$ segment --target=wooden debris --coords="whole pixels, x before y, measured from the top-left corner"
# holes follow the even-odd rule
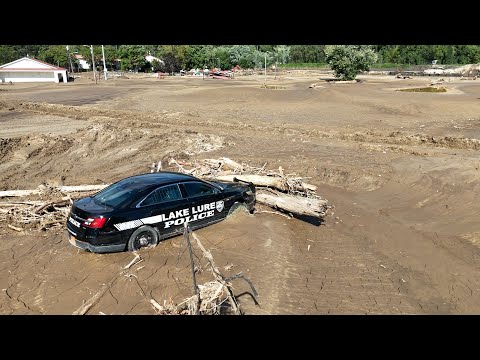
[[[232,170],[238,170],[243,171],[244,169],[243,165],[240,164],[228,158],[222,157],[224,158],[220,158],[224,167],[229,168]]]
[[[106,284],[96,293],[89,299],[79,308],[72,313],[72,315],[83,315],[87,313],[92,306],[94,306],[107,291],[110,287],[111,284]]]
[[[442,84],[448,82],[443,78],[441,78],[437,80],[431,82],[430,86]]]
[[[276,197],[264,197],[260,196],[260,201],[263,200],[265,204],[276,209],[280,209],[297,214],[319,217],[324,216],[328,208],[326,200],[320,198],[316,193],[317,188],[315,185],[307,183],[304,178],[296,177],[295,174],[285,174],[284,169],[280,166],[277,171],[266,170],[266,162],[261,168],[257,168],[236,162],[228,158],[213,159],[195,160],[194,162],[170,160],[168,164],[174,164],[178,169],[178,171],[214,181],[225,181],[232,182],[237,180],[245,182],[250,182],[254,184],[258,190],[276,189],[281,192],[272,192]],[[227,175],[224,168],[229,168]],[[287,193],[290,197],[283,198]],[[316,200],[305,200],[307,199],[318,199]]]
[[[154,307],[154,309],[158,310],[160,313],[166,310],[165,309],[165,308],[160,305],[157,301],[152,298],[152,299],[149,300],[150,304]]]
[[[256,194],[256,201],[274,208],[278,208],[286,211],[300,215],[304,215],[318,217],[322,217],[325,215],[328,201],[320,199],[295,196],[278,192],[269,191],[269,193],[258,190]]]
[[[122,269],[128,269],[135,264],[137,264],[144,260],[142,259],[141,259],[140,255],[136,253],[134,253],[135,255],[134,259]]]
[[[37,189],[33,189],[35,190],[14,190],[0,191],[0,197],[18,197],[27,196],[35,194],[40,194],[41,191]]]
[[[56,187],[55,189],[61,192],[80,192],[97,190],[101,190],[109,185],[82,185],[80,186],[64,186]],[[36,189],[26,190],[14,190],[0,191],[0,197],[20,197],[32,195],[36,195],[40,194],[45,191],[41,187]]]
[[[294,174],[285,173],[283,167],[279,166],[277,171],[266,169],[267,161],[260,168],[241,163],[225,157],[215,159],[208,159],[192,161],[169,159],[168,164],[174,166],[177,171],[210,180],[252,182],[257,188],[257,200],[275,209],[280,209],[290,213],[308,215],[320,217],[325,215],[327,201],[316,194],[317,189],[315,185],[307,183],[305,178],[299,177]],[[51,226],[61,226],[65,224],[74,199],[86,196],[89,191],[93,194],[110,184],[97,185],[63,186],[41,185],[36,189],[26,190],[12,190],[0,191],[0,197],[23,197],[34,196],[34,200],[0,202],[0,221],[5,221],[13,226],[21,224],[24,229],[45,229]],[[162,170],[162,160],[157,164],[153,163],[151,167],[153,172]]]
[[[216,281],[205,284],[203,288],[199,285],[200,293],[200,300],[201,300],[199,309],[200,313],[207,313],[211,311],[214,313],[219,313],[218,307],[223,301],[218,302],[219,296],[226,292],[226,296],[235,314],[240,314],[239,306],[236,300],[231,287],[231,284],[227,283],[214,262],[213,257],[210,252],[205,249],[197,235],[192,232],[187,224],[185,224],[185,231],[186,233],[190,232],[197,245],[198,246],[209,263],[211,271],[215,278]]]
[[[7,224],[8,227],[16,231],[21,232],[22,230],[22,229],[9,224]]]
[[[215,178],[219,180],[225,181],[229,181],[233,182],[235,178],[247,182],[251,182],[257,186],[273,187],[280,190],[285,191],[293,190],[302,191],[309,190],[314,191],[318,188],[314,185],[305,183],[298,179],[290,178],[292,179],[287,179],[280,177],[267,176],[255,175],[228,175],[224,176],[216,176]]]
[[[101,185],[90,185],[70,186],[63,186],[59,187],[59,191],[62,192],[77,192],[94,191],[101,190],[110,185],[108,184],[103,184]]]

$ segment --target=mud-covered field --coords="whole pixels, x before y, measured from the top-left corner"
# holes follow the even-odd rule
[[[127,176],[148,172],[153,162],[168,164],[169,157],[186,160],[227,157],[252,166],[279,169],[306,178],[332,206],[320,225],[269,213],[239,214],[217,224],[195,231],[227,277],[243,271],[258,291],[257,304],[247,283],[240,279],[231,281],[245,314],[471,314],[480,313],[480,195],[480,80],[449,79],[444,93],[403,92],[398,89],[428,87],[434,78],[399,79],[387,76],[360,75],[361,82],[344,84],[325,81],[331,75],[313,71],[292,71],[268,76],[266,89],[263,75],[239,76],[232,80],[173,77],[159,79],[148,76],[112,79],[95,84],[85,75],[68,84],[20,84],[0,85],[0,190],[34,189],[40,185],[77,185],[110,183]],[[193,294],[189,255],[183,237],[172,238],[141,252],[142,262],[124,270],[134,257],[132,253],[94,254],[79,250],[68,243],[64,226],[15,231],[0,221],[0,314],[72,314],[98,294],[87,314],[155,314],[149,299],[178,303]],[[206,267],[197,280],[201,283],[211,280]]]

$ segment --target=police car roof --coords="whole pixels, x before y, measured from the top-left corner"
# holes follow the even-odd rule
[[[157,185],[168,184],[177,182],[181,181],[196,180],[201,180],[189,175],[176,172],[161,171],[156,173],[150,173],[132,176],[125,179],[123,179],[127,182],[134,182],[138,184],[149,185]]]

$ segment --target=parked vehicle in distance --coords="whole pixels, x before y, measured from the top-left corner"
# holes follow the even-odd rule
[[[220,221],[239,207],[245,207],[249,212],[253,212],[255,201],[255,188],[253,184],[239,181],[231,182],[207,181],[188,175],[175,172],[162,171],[157,173],[151,173],[133,176],[121,180],[107,187],[94,195],[74,201],[66,224],[69,242],[76,247],[89,251],[99,253],[125,251],[136,251],[143,247],[156,246],[159,241],[179,234],[183,231],[184,223],[188,222],[192,229],[203,227]]]

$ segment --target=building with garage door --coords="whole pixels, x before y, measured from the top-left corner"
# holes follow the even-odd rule
[[[66,68],[59,67],[33,58],[24,57],[1,66],[0,67],[0,82],[4,83],[13,82],[11,83],[26,82],[52,82],[57,83],[62,82],[66,83],[68,80]]]

